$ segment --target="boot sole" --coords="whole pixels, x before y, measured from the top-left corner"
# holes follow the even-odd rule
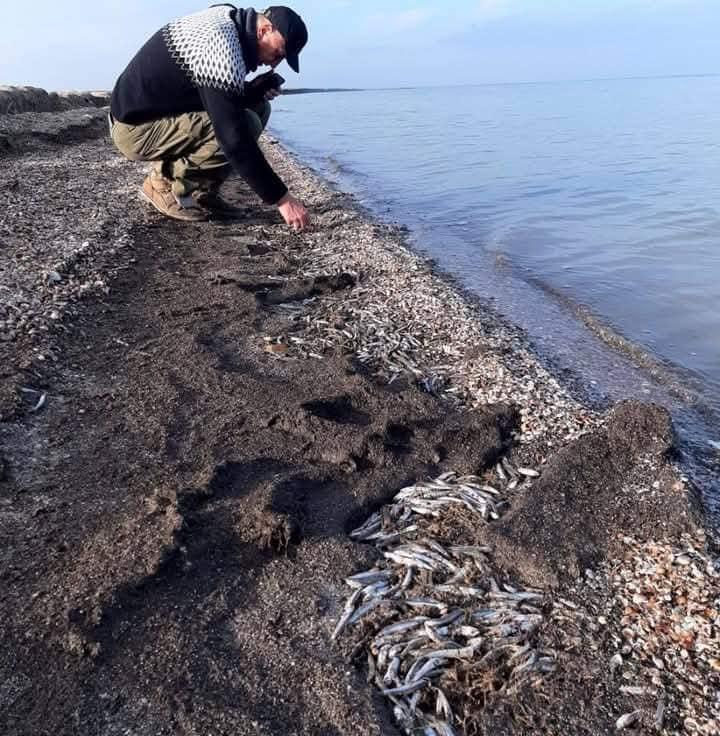
[[[186,223],[191,223],[206,222],[208,218],[205,214],[197,218],[188,218],[173,214],[163,209],[151,198],[146,194],[142,188],[139,191],[140,197],[163,215],[174,220]]]

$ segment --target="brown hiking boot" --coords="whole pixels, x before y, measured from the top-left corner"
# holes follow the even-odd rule
[[[178,198],[172,191],[172,184],[167,178],[154,174],[146,176],[141,191],[141,196],[160,212],[168,217],[185,222],[201,222],[207,220],[207,214],[197,203],[192,196]]]
[[[197,204],[213,213],[226,216],[233,215],[238,215],[241,211],[235,206],[231,204],[221,197],[217,189],[213,188],[209,189],[199,189],[192,192],[191,195]]]

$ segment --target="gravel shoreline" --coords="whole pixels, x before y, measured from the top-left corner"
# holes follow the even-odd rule
[[[302,255],[301,267],[308,276],[342,270],[364,275],[362,288],[334,303],[327,300],[318,322],[316,310],[306,343],[289,342],[289,353],[319,351],[332,343],[354,353],[384,381],[405,373],[451,402],[471,408],[507,400],[520,407],[522,432],[518,435],[517,462],[539,468],[554,451],[604,423],[608,417],[579,404],[543,367],[530,350],[522,334],[486,308],[470,303],[448,283],[433,274],[431,265],[404,245],[402,233],[388,227],[383,238],[376,223],[346,214],[331,221],[332,233],[322,230],[306,237],[313,246]],[[573,604],[554,603],[552,618],[559,608],[563,628],[570,618],[591,623],[582,645],[591,651],[599,650],[598,636],[611,642],[616,651],[606,664],[620,680],[621,693],[655,696],[653,720],[649,704],[638,702],[628,728],[643,720],[651,732],[713,734],[720,720],[720,574],[706,550],[703,530],[640,542],[617,528],[624,548],[596,570],[578,570],[582,583],[567,590],[576,597]],[[268,151],[272,162],[304,200],[312,202],[344,195],[330,192],[325,183],[277,144]],[[673,474],[675,492],[688,495],[678,470],[663,472],[650,458],[640,473],[626,479],[626,490],[659,505],[666,503],[666,492],[660,490]],[[675,723],[671,726],[670,711],[676,711]]]
[[[520,421],[512,439],[511,466],[538,469],[540,480],[515,484],[503,474],[503,466],[489,468],[481,480],[501,489],[506,511],[487,528],[460,514],[444,516],[421,528],[439,544],[488,545],[494,549],[494,575],[507,585],[523,583],[541,587],[543,623],[532,642],[554,656],[553,674],[522,689],[525,705],[519,708],[501,687],[478,698],[478,686],[447,687],[451,707],[468,733],[523,733],[543,715],[546,733],[611,733],[618,719],[643,733],[715,734],[720,713],[719,577],[704,550],[702,534],[688,518],[685,486],[668,460],[667,419],[631,405],[603,415],[582,406],[535,358],[520,332],[481,305],[472,303],[432,271],[432,265],[405,246],[403,232],[368,219],[346,194],[335,192],[270,138],[264,144],[269,159],[297,195],[308,204],[318,225],[304,236],[287,235],[273,219],[251,230],[258,247],[280,246],[291,264],[289,275],[271,277],[281,284],[297,278],[314,282],[346,273],[358,282],[350,291],[308,292],[307,298],[265,305],[277,328],[261,337],[265,351],[280,372],[301,363],[352,357],[380,382],[396,388],[416,385],[458,409],[484,410],[490,405],[512,403],[518,407]],[[95,138],[104,113],[88,110],[45,116],[0,117],[0,135],[10,142],[6,179],[9,201],[0,223],[3,254],[0,264],[0,355],[4,361],[0,414],[7,423],[37,407],[44,389],[25,384],[45,364],[63,365],[62,338],[80,304],[108,296],[118,275],[134,264],[137,237],[127,209],[139,181],[141,167],[120,160],[105,141]],[[340,639],[364,663],[369,641],[388,621],[374,617]],[[78,135],[90,137],[83,146],[57,146],[64,130],[77,129],[77,120],[87,121]],[[597,689],[596,708],[588,714],[579,703],[587,686]],[[49,192],[42,182],[53,177],[63,189]],[[99,187],[110,194],[99,201],[86,193]],[[533,526],[551,530],[549,539],[539,539]],[[21,150],[27,140],[34,141],[32,154]],[[10,696],[0,690],[0,712]],[[322,625],[333,629],[338,617]],[[20,394],[21,384],[34,393]]]

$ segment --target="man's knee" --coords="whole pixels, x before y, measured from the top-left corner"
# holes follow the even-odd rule
[[[132,128],[122,123],[115,122],[111,129],[111,138],[115,146],[122,155],[127,159],[131,161],[140,161],[145,160],[138,144],[131,133]]]
[[[265,129],[267,125],[271,115],[271,105],[269,101],[263,101],[260,109],[258,113],[262,126],[263,130]]]
[[[267,125],[271,114],[271,106],[270,102],[264,100],[247,108],[248,116],[252,130],[256,138],[258,138]]]

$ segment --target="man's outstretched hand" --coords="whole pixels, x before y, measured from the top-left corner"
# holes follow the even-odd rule
[[[288,192],[277,204],[279,210],[287,225],[297,232],[305,229],[309,224],[309,216],[307,211],[303,204]]]

